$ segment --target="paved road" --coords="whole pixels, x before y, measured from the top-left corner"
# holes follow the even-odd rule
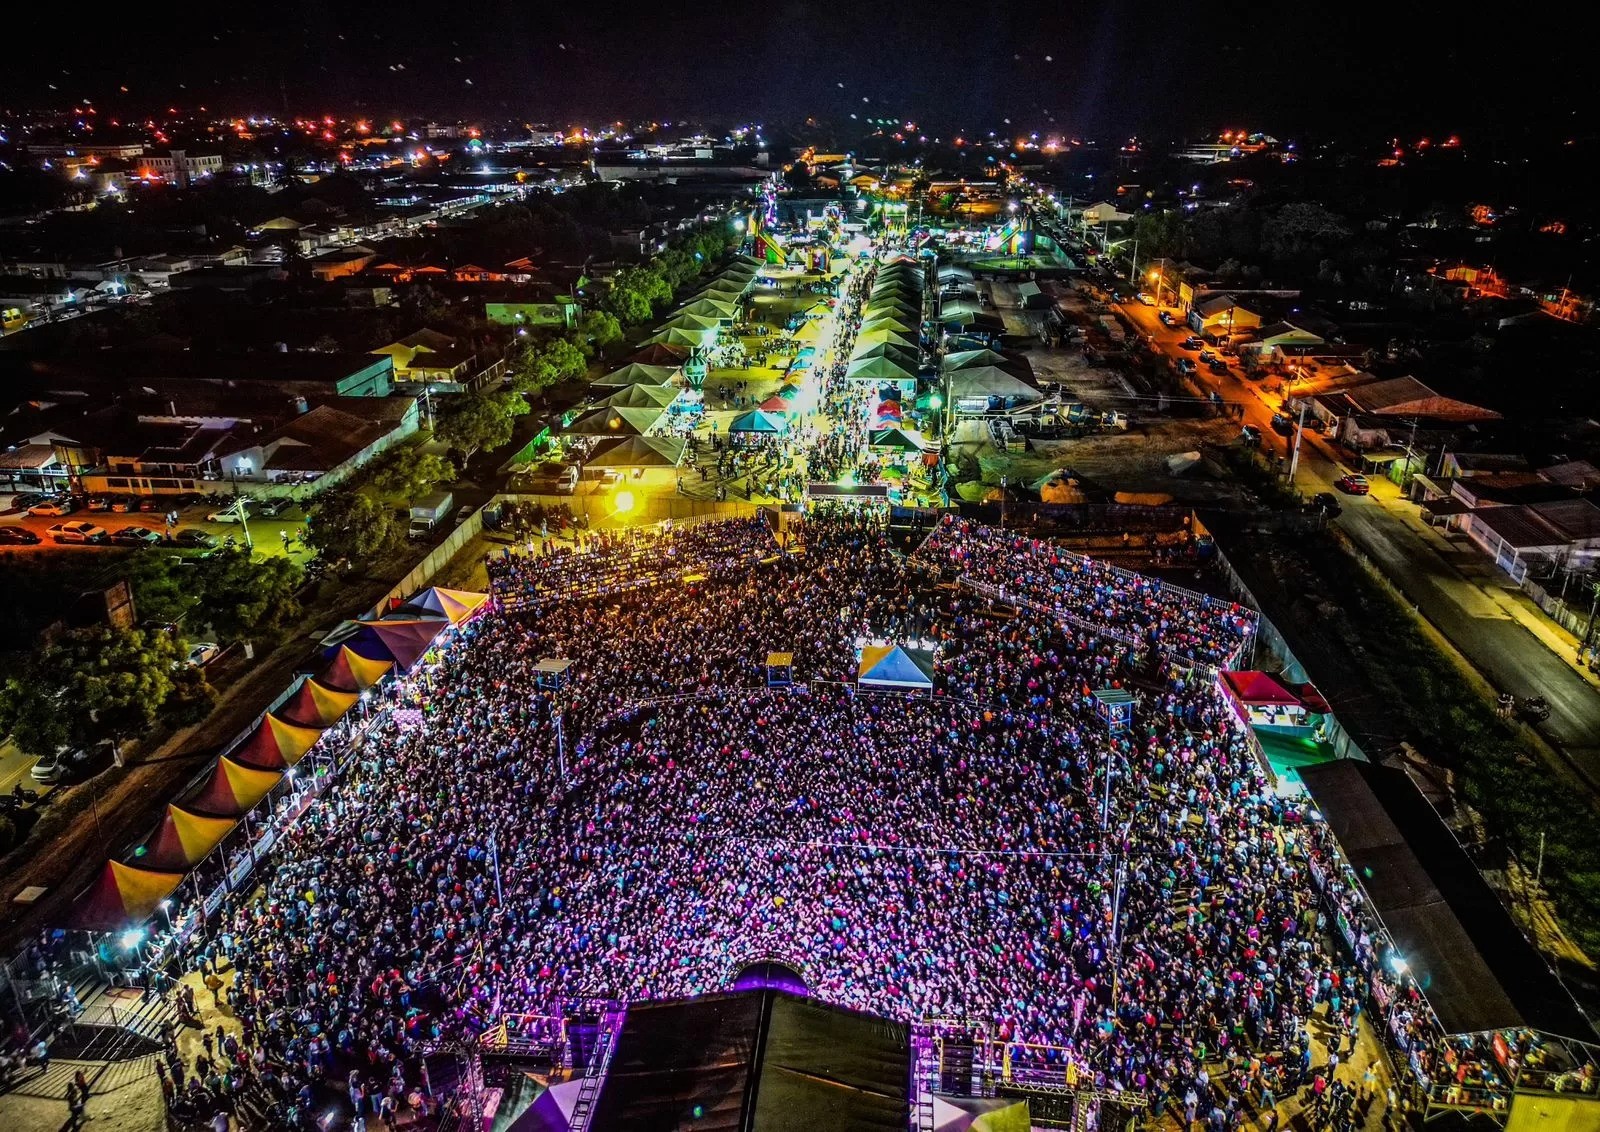
[[[1403,499],[1397,487],[1385,480],[1374,479],[1374,494],[1365,498],[1340,495],[1343,513],[1336,522],[1447,639],[1497,688],[1522,698],[1541,694],[1551,703],[1551,716],[1539,729],[1598,791],[1600,787],[1600,690],[1573,667],[1570,640],[1542,616],[1512,582],[1461,534],[1448,537],[1421,521],[1417,505]],[[1268,453],[1287,458],[1290,442],[1269,430],[1279,399],[1232,367],[1226,378],[1201,371],[1199,378],[1229,401],[1244,406],[1244,420],[1259,427]],[[1302,442],[1296,485],[1305,494],[1333,490],[1332,483],[1354,467],[1320,437],[1308,434]],[[1121,310],[1169,360],[1196,355],[1177,346],[1190,333],[1186,327],[1170,330],[1159,323],[1155,309],[1129,302]]]

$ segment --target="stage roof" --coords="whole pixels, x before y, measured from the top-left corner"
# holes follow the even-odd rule
[[[899,688],[931,689],[933,685],[934,654],[931,650],[911,648],[898,645],[870,645],[863,648],[858,668],[858,683],[863,685]]]
[[[1358,880],[1447,1034],[1464,1034],[1524,1027],[1593,1044],[1598,1036],[1540,956],[1522,934],[1444,822],[1405,772],[1347,758],[1299,770],[1299,775],[1336,837]]]
[[[1268,673],[1257,671],[1226,671],[1221,674],[1223,680],[1236,699],[1245,705],[1266,706],[1298,706],[1302,703],[1299,697],[1285,688]]]
[[[774,990],[709,995],[686,1001],[638,1004],[631,1006],[589,1126],[597,1132],[653,1132],[693,1127],[697,1132],[874,1132],[909,1128],[910,1046],[905,1026]]]

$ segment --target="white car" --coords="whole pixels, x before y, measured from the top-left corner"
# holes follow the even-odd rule
[[[192,666],[203,666],[211,662],[220,652],[219,644],[208,642],[200,642],[193,644],[187,655],[187,663]]]
[[[41,757],[30,770],[30,778],[43,784],[50,785],[58,783],[66,776],[68,765],[65,753],[58,753]]]
[[[210,512],[206,517],[207,522],[222,523],[240,522],[245,518],[249,518],[248,503],[242,501],[237,505],[230,505],[229,507]]]
[[[52,525],[46,531],[55,542],[84,544],[101,542],[107,538],[107,530],[87,521],[74,521]]]
[[[35,516],[58,517],[71,514],[76,509],[69,500],[47,500],[29,508],[28,513]]]

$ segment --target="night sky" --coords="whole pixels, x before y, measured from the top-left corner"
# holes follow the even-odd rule
[[[203,104],[213,111],[501,116],[553,120],[656,117],[783,121],[813,115],[848,126],[849,116],[910,118],[932,131],[1024,128],[1087,136],[1208,134],[1226,126],[1356,137],[1388,132],[1580,134],[1584,124],[1573,116],[1589,66],[1584,36],[1564,34],[1547,19],[1471,23],[1467,5],[1269,5],[1215,2],[985,3],[776,0],[769,4],[620,4],[597,0],[485,0],[463,4],[393,0],[287,0],[272,4],[179,3],[106,6],[91,18],[77,5],[34,6],[35,30],[14,26],[11,43],[27,57],[7,60],[0,82],[0,106],[43,107],[86,97],[113,114]]]

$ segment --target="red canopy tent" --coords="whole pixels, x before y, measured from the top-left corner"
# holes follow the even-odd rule
[[[282,778],[281,772],[248,767],[222,756],[218,761],[210,776],[200,789],[183,801],[183,807],[211,815],[241,816],[256,805]]]
[[[326,686],[314,679],[307,679],[289,700],[273,713],[283,721],[298,727],[325,729],[337,722],[359,699],[359,693],[340,691]]]
[[[1224,671],[1221,676],[1230,694],[1241,703],[1252,706],[1298,706],[1301,702],[1300,698],[1267,673],[1256,671]]]
[[[71,914],[71,926],[86,930],[108,932],[122,930],[148,919],[183,880],[184,873],[143,869],[108,861],[97,880],[77,899]]]
[[[315,677],[318,683],[340,692],[361,692],[373,686],[394,667],[393,661],[386,659],[373,659],[360,655],[346,646],[341,648],[326,668]]]
[[[323,729],[295,726],[268,713],[247,740],[228,752],[228,757],[234,761],[249,767],[268,770],[283,770],[296,764],[320,737]]]
[[[164,871],[184,872],[202,860],[237,824],[237,819],[230,817],[216,817],[190,812],[174,804],[169,804],[164,820],[154,835],[143,844],[144,852],[137,857],[138,867]]]

